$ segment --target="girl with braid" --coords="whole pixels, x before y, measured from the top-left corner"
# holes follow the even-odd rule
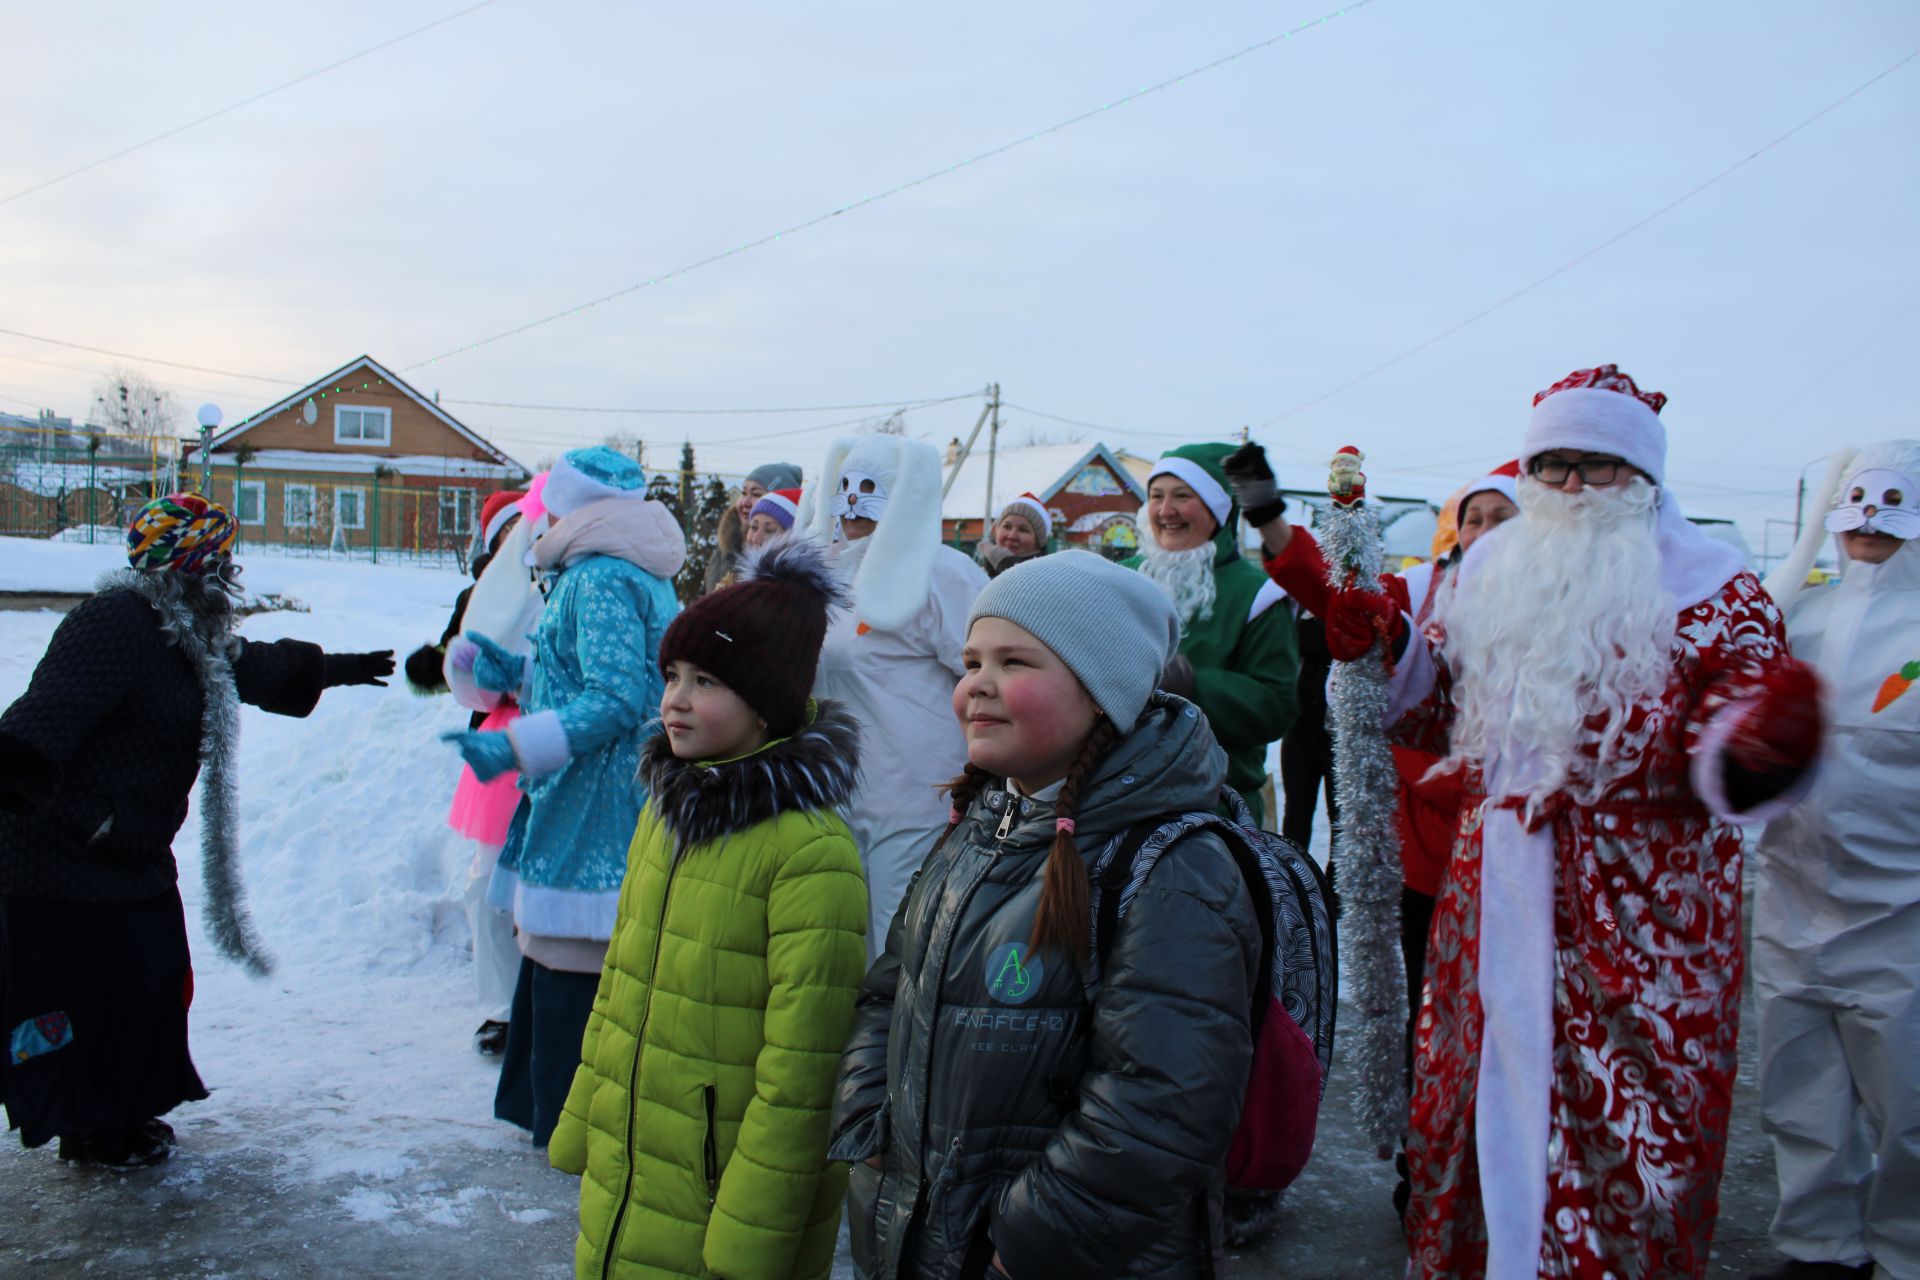
[[[1211,1276],[1221,1220],[1222,1170],[1253,1057],[1247,1011],[1262,951],[1253,904],[1229,851],[1209,833],[1186,838],[1139,883],[1100,974],[1091,976],[1089,859],[1137,824],[1216,804],[1227,758],[1193,704],[1154,689],[1180,641],[1179,622],[1167,597],[1153,582],[1090,553],[1068,552],[1014,567],[992,581],[973,606],[953,707],[968,745],[966,770],[949,784],[951,818],[914,881],[861,991],[854,1034],[841,1063],[829,1158],[852,1162],[851,1235],[860,1274],[876,1278]]]

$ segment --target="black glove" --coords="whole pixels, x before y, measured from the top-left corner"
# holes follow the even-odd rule
[[[1262,446],[1249,441],[1223,459],[1221,464],[1232,486],[1235,498],[1249,524],[1258,529],[1283,516],[1286,505],[1278,490],[1277,479],[1269,464]]]
[[[1158,687],[1164,692],[1191,700],[1197,690],[1193,666],[1185,654],[1176,654],[1163,672]]]
[[[394,651],[390,649],[364,653],[327,654],[324,659],[324,687],[362,684],[386,687],[386,681],[380,677],[391,676],[395,672]]]

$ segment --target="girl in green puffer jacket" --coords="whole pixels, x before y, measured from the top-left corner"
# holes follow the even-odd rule
[[[705,597],[674,621],[662,643],[664,734],[649,741],[640,771],[650,795],[632,842],[615,925],[572,1089],[549,1147],[553,1166],[583,1177],[575,1272],[582,1280],[665,1275],[760,1280],[829,1275],[847,1175],[825,1155],[836,1063],[851,1029],[865,958],[866,892],[857,851],[836,807],[846,803],[858,773],[857,725],[834,704],[808,700],[829,608],[844,603],[842,589],[815,542],[783,538],[746,560],[740,583]]]

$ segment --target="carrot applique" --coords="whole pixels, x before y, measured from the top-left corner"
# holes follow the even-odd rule
[[[1920,679],[1920,661],[1906,663],[1901,669],[1887,677],[1878,690],[1871,709],[1874,714],[1880,712],[1900,697]]]

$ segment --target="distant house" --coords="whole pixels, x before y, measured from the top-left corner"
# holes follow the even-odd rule
[[[1131,554],[1138,547],[1139,531],[1136,518],[1146,499],[1145,487],[1105,444],[1044,445],[1000,450],[992,460],[992,493],[988,492],[989,457],[978,448],[962,462],[957,441],[948,450],[946,474],[954,478],[943,504],[943,537],[951,544],[976,547],[992,514],[1010,499],[1031,492],[1048,510],[1053,519],[1055,544],[1079,546],[1116,556]]]
[[[0,535],[48,536],[76,526],[118,527],[172,475],[171,439],[136,439],[80,425],[43,409],[36,417],[0,413]]]
[[[361,356],[212,437],[212,497],[229,505],[241,522],[243,541],[317,546],[339,551],[395,549],[419,552],[458,551],[471,539],[486,494],[524,483],[529,470],[370,356]],[[196,445],[189,447],[183,471],[196,482],[201,464]]]

